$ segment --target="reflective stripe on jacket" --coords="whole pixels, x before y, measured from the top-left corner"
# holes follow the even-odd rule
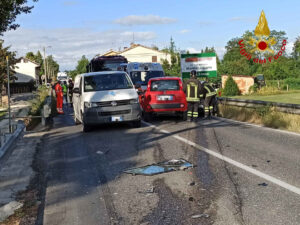
[[[217,94],[213,87],[207,84],[204,84],[204,88],[206,91],[206,97],[209,97]]]
[[[199,98],[200,90],[200,84],[199,80],[195,79],[188,79],[184,86],[184,91],[186,95],[186,98],[187,102],[196,102],[200,100]]]

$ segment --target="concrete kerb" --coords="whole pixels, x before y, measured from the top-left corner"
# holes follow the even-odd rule
[[[25,127],[24,123],[22,122],[18,122],[17,127],[17,128],[13,134],[9,135],[7,139],[4,143],[4,145],[0,147],[0,159],[4,156],[6,152],[10,149],[12,145],[22,132],[24,131]]]

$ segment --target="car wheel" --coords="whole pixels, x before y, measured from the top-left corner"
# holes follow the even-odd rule
[[[141,120],[136,121],[132,122],[132,127],[135,128],[140,128],[141,126]]]
[[[152,113],[148,112],[143,112],[143,117],[144,121],[148,122],[151,121],[152,117]]]
[[[183,111],[181,117],[183,121],[186,121],[187,119],[187,111],[184,112]]]

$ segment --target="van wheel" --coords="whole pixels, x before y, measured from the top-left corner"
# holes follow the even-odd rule
[[[183,111],[181,117],[183,121],[186,121],[187,119],[187,111],[184,112]]]
[[[148,122],[151,121],[152,117],[152,113],[148,112],[143,112],[143,117],[144,121]]]
[[[141,126],[141,120],[136,121],[132,122],[132,127],[135,128],[140,128]]]
[[[83,123],[83,132],[85,133],[91,131],[91,126],[88,125]]]

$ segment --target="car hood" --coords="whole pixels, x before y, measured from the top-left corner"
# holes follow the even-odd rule
[[[95,102],[112,101],[123,100],[134,99],[138,98],[138,95],[135,89],[122,89],[118,90],[109,90],[105,91],[89,92],[84,93],[84,101],[87,102]]]

